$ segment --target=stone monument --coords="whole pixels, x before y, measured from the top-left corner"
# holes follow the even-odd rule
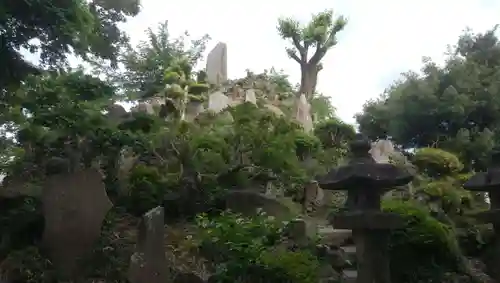
[[[249,102],[255,104],[257,104],[257,101],[255,91],[254,89],[247,89],[245,93],[245,102]]]
[[[50,176],[45,182],[42,198],[45,221],[45,228],[43,236],[43,243],[52,261],[64,277],[70,277],[76,269],[78,260],[93,250],[93,245],[100,235],[102,223],[112,204],[107,196],[101,174],[96,169],[89,169],[77,172]]]
[[[206,73],[207,77],[206,78],[207,82],[212,84],[219,85],[227,81],[228,76],[227,75],[227,46],[225,43],[219,42],[210,52],[207,57],[206,69]]]

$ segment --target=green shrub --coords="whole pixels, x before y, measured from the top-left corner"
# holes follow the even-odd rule
[[[418,167],[419,171],[424,173],[432,177],[436,177],[447,176],[452,175],[458,173],[463,169],[463,165],[460,161],[458,157],[452,153],[436,148],[423,148],[416,151],[412,163]]]
[[[277,248],[263,251],[259,260],[262,266],[264,266],[267,271],[266,277],[261,279],[267,280],[267,282],[290,282],[313,283],[319,282],[318,271],[320,267],[319,263],[316,257],[310,253],[304,250],[298,251],[293,251]]]
[[[408,201],[402,201],[388,200],[383,203],[384,211],[397,213],[401,215],[405,222],[404,227],[391,231],[390,244],[391,274],[394,282],[439,282],[447,272],[453,272],[458,270],[460,253],[455,237],[451,228],[433,218],[428,210],[424,207],[416,203]]]
[[[41,202],[38,198],[24,197],[19,197],[15,198],[0,198],[0,263],[4,257],[12,251],[33,245],[41,239],[44,227],[44,218],[41,209]]]
[[[426,195],[429,200],[433,200],[434,202],[439,204],[439,208],[446,213],[453,215],[458,214],[460,215],[464,213],[464,209],[470,208],[470,206],[472,199],[470,192],[463,189],[460,185],[455,179],[449,178],[444,178],[424,184],[417,190]]]
[[[262,213],[250,218],[229,212],[225,212],[214,218],[208,218],[206,214],[198,216],[197,223],[201,231],[198,245],[204,256],[216,263],[215,281],[222,283],[237,282],[310,283],[317,282],[319,263],[313,255],[306,251],[292,251],[287,249],[285,245],[280,245],[285,235],[285,223],[269,217]]]
[[[138,216],[157,206],[162,204],[165,191],[165,182],[156,167],[142,165],[140,164],[131,170],[129,178],[129,192],[127,202],[126,200],[127,211],[132,214]]]
[[[2,267],[0,270],[0,281],[11,282],[42,283],[57,282],[57,274],[52,264],[40,251],[36,246],[28,246],[21,249],[11,252],[6,258],[2,260]]]

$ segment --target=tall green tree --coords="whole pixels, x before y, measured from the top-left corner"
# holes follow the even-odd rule
[[[336,109],[331,102],[331,98],[322,94],[314,93],[310,100],[311,108],[311,115],[315,122],[321,122],[330,119],[336,118],[335,113]]]
[[[127,96],[135,98],[139,97],[146,98],[154,95],[163,90],[167,82],[165,79],[165,73],[169,67],[171,67],[181,61],[185,62],[183,72],[187,78],[191,78],[194,74],[193,69],[202,57],[208,41],[210,38],[207,34],[200,38],[189,40],[189,44],[186,44],[190,35],[186,32],[183,36],[176,38],[172,37],[168,29],[168,22],[166,21],[159,25],[156,30],[150,29],[147,30],[148,41],[142,41],[135,47],[129,46],[120,58],[125,70],[122,74],[114,72],[111,75]]]
[[[495,34],[496,28],[481,34],[467,32],[460,37],[453,53],[449,55],[443,67],[425,59],[421,74],[409,72],[396,82],[379,98],[368,102],[364,107],[363,112],[357,115],[360,131],[372,138],[391,136],[394,141],[406,148],[437,147],[457,153],[463,160],[467,167],[482,167],[486,162],[485,158],[490,150],[499,143],[498,136],[500,128],[500,70],[500,42]]]
[[[315,14],[309,22],[303,27],[297,20],[290,18],[282,18],[278,20],[278,32],[282,38],[291,41],[293,47],[286,49],[288,56],[300,64],[301,72],[301,80],[299,94],[305,94],[308,99],[315,93],[317,82],[318,74],[322,69],[321,61],[328,51],[337,44],[337,33],[343,30],[347,23],[346,19],[342,16],[335,18],[332,9]],[[310,49],[314,49],[312,56],[308,57]]]
[[[118,28],[118,24],[124,22],[127,16],[135,16],[139,11],[139,0],[118,1],[106,0],[41,1],[35,0],[25,0],[21,1],[7,0],[0,3],[0,60],[3,64],[0,68],[0,87],[3,93],[6,86],[17,85],[26,75],[36,71],[37,67],[27,61],[19,50],[24,49],[30,53],[40,52],[42,66],[59,67],[67,62],[67,55],[73,53],[85,59],[91,56],[116,62],[116,56],[121,45],[127,38],[123,32]]]

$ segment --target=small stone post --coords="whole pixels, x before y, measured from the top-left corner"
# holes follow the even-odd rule
[[[492,223],[494,230],[494,242],[491,248],[491,257],[486,262],[487,268],[490,275],[496,282],[500,282],[500,271],[498,268],[500,265],[500,149],[497,149],[495,153],[492,155],[490,168],[488,168],[487,172],[479,172],[472,176],[464,185],[464,189],[474,192],[488,192],[490,201],[490,210],[477,213],[474,216],[480,221],[484,223]]]
[[[140,224],[136,248],[136,252],[131,256],[129,270],[129,274],[128,278],[130,283],[159,283],[168,282],[169,272],[164,249],[164,207],[157,207],[152,209],[143,215],[142,220]]]
[[[397,186],[405,185],[413,179],[413,175],[404,169],[388,163],[384,164],[376,163],[369,153],[371,145],[369,140],[358,134],[357,139],[350,144],[352,158],[348,164],[334,169],[318,180],[319,186],[326,190],[345,190],[349,194],[346,202],[347,212],[342,213],[332,216],[330,221],[334,228],[343,229],[352,229],[357,255],[357,283],[390,283],[389,259],[387,253],[388,246],[389,230],[397,228],[402,225],[399,215],[391,213],[385,213],[381,211],[381,197],[386,192]]]

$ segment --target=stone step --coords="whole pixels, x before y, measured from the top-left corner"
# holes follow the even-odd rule
[[[346,269],[342,271],[341,280],[342,283],[356,283],[357,279],[357,270]]]
[[[344,254],[346,260],[349,261],[349,264],[354,266],[356,261],[356,246],[352,245],[347,245],[349,246],[341,246],[340,248]]]
[[[349,254],[354,254],[355,256],[356,252],[356,246],[352,245],[348,245],[350,246],[342,246],[341,249],[342,249],[344,253]]]
[[[335,229],[331,226],[318,226],[317,228],[317,232],[320,234],[343,234],[352,235],[352,230],[346,229]]]

